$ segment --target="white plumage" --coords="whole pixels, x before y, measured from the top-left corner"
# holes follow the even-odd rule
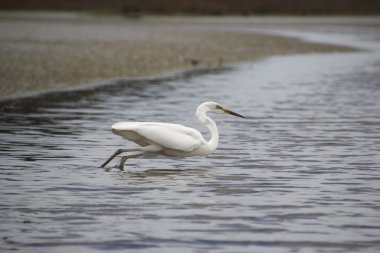
[[[138,144],[142,146],[154,145],[162,147],[162,149],[173,149],[185,152],[190,152],[200,147],[201,145],[206,143],[200,132],[195,129],[176,124],[152,122],[120,122],[112,125],[112,132]]]
[[[203,125],[207,127],[211,135],[210,141],[206,141],[200,132],[195,129],[176,124],[153,122],[121,122],[117,123],[112,126],[112,132],[117,135],[121,136],[126,139],[132,141],[142,147],[118,149],[101,167],[105,166],[115,157],[121,153],[126,152],[138,152],[138,153],[125,156],[122,157],[119,166],[122,170],[127,159],[144,155],[151,156],[160,155],[176,157],[197,156],[203,156],[211,154],[217,148],[219,137],[218,130],[214,121],[205,114],[208,112],[218,113],[220,114],[225,113],[244,118],[244,116],[231,111],[214,102],[206,102],[197,107],[196,114],[197,117]]]

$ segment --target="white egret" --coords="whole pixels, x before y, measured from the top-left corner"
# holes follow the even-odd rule
[[[198,130],[180,125],[167,123],[153,122],[120,122],[112,125],[112,132],[117,135],[121,136],[126,139],[134,142],[142,147],[132,148],[123,148],[116,150],[114,154],[105,162],[100,167],[104,167],[114,158],[118,155],[124,152],[139,152],[137,153],[123,156],[118,167],[122,170],[127,159],[137,157],[144,155],[149,156],[161,155],[173,157],[206,156],[212,153],[217,147],[219,139],[219,135],[217,127],[214,121],[205,114],[211,112],[221,114],[229,114],[240,117],[246,118],[238,113],[233,112],[214,102],[205,102],[198,106],[196,112],[196,116],[203,125],[207,127],[211,135],[211,139],[207,142]]]

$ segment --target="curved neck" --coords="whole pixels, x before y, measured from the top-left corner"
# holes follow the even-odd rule
[[[215,122],[210,118],[206,115],[207,111],[206,109],[202,108],[198,108],[196,112],[196,115],[199,120],[203,125],[207,127],[211,135],[211,137],[207,144],[210,149],[210,151],[214,151],[218,145],[219,140],[219,136],[218,129]]]

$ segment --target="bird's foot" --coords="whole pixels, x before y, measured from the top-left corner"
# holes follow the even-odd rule
[[[130,156],[124,156],[123,158],[122,156],[119,166],[120,171],[124,171],[124,165],[127,160],[129,157]]]

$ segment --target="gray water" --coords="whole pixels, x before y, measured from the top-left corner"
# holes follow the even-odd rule
[[[86,90],[49,94],[33,98],[5,102],[1,103],[0,142],[0,252],[7,252],[306,252],[380,252],[380,56],[378,51],[373,51],[339,54],[323,54],[275,57],[256,63],[249,63],[211,71],[196,71],[159,79],[113,81],[110,85]],[[117,148],[134,145],[111,134],[109,128],[116,121],[159,121],[180,123],[200,129],[207,135],[193,115],[197,104],[213,99],[249,118],[243,119],[221,115],[213,116],[218,125],[221,136],[219,147],[212,156],[181,159],[155,158],[129,159],[124,172],[114,168],[98,168]],[[344,35],[358,41],[367,33],[366,41],[374,46],[380,37],[379,29],[352,28]]]

